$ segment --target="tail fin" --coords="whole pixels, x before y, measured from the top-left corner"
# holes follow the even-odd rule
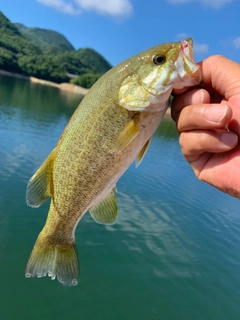
[[[28,262],[25,272],[25,276],[28,278],[37,276],[38,278],[43,277],[47,275],[53,280],[57,277],[58,281],[65,286],[76,286],[78,282],[79,276],[79,269],[78,256],[76,248],[75,243],[68,247],[52,246],[43,245],[38,238],[33,249]]]

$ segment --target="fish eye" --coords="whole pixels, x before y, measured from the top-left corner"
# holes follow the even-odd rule
[[[166,59],[167,58],[163,55],[158,54],[160,55],[155,55],[153,58],[153,63],[157,65],[160,65],[164,63]]]

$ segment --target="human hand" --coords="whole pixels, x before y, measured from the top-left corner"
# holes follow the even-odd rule
[[[200,62],[200,67],[202,75],[202,83],[199,89],[178,90],[174,92],[175,96],[172,105],[172,117],[176,122],[178,130],[180,133],[180,143],[183,154],[188,162],[189,162],[197,177],[222,191],[240,199],[240,146],[239,142],[240,138],[240,65],[221,56],[212,56]]]

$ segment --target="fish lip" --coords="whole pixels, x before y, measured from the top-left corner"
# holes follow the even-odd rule
[[[193,42],[192,38],[188,38],[184,39],[184,40],[180,42],[181,51],[191,62],[195,63],[193,53]]]
[[[193,86],[198,85],[201,81],[201,76],[200,69],[199,65],[195,62],[193,52],[193,42],[192,38],[187,38],[173,45],[172,49],[177,50],[177,54],[174,54],[173,58],[169,60],[168,68],[171,68],[170,72],[174,73],[177,76],[173,79],[167,84],[163,83],[165,88],[162,88],[160,94],[155,87],[151,87],[148,83],[141,81],[143,87],[150,95],[154,96],[165,93],[171,88],[174,89],[181,89],[185,87]]]
[[[195,62],[193,52],[193,42],[192,38],[187,38],[182,41],[180,41],[180,51],[179,58],[181,57],[183,64],[184,73],[182,69],[180,73],[179,74],[180,78],[185,82],[187,77],[190,85],[196,85],[200,83],[202,79],[200,70],[199,65]],[[176,62],[175,67],[177,63],[178,62]]]

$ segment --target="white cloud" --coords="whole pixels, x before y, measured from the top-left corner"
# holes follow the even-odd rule
[[[207,44],[202,44],[196,43],[193,39],[193,49],[195,53],[204,53],[208,52],[209,48],[209,45]],[[178,41],[184,40],[185,39],[191,36],[187,35],[189,34],[182,32],[184,33],[181,33],[177,34],[176,39]]]
[[[130,0],[75,0],[78,5],[82,8],[86,10],[92,10],[97,12],[101,14],[105,14],[113,16],[129,16],[132,12],[132,7],[129,1]]]
[[[239,49],[240,49],[240,36],[238,37],[234,39],[233,39],[232,43],[234,47],[234,48]]]
[[[194,3],[199,2],[203,5],[205,6],[209,6],[214,8],[217,9],[221,7],[222,7],[227,4],[232,3],[233,0],[166,0],[168,3],[173,4],[177,4]]]
[[[78,14],[84,10],[90,11],[94,11],[100,14],[104,15],[108,15],[116,17],[125,17],[129,16],[132,12],[133,8],[129,0],[37,0],[38,2],[62,12],[73,15]]]
[[[200,0],[200,2],[203,2],[201,3],[207,6],[210,6],[217,9],[224,6],[224,5],[232,3],[232,0]]]
[[[209,49],[209,48],[208,44],[201,44],[195,43],[193,47],[195,53],[207,53]]]
[[[177,41],[181,41],[187,38],[188,36],[189,38],[188,34],[183,32],[184,33],[181,33],[177,34],[176,39]]]
[[[37,0],[38,2],[50,7],[51,7],[57,10],[68,14],[75,15],[79,14],[81,11],[74,6],[73,4],[63,0]]]

